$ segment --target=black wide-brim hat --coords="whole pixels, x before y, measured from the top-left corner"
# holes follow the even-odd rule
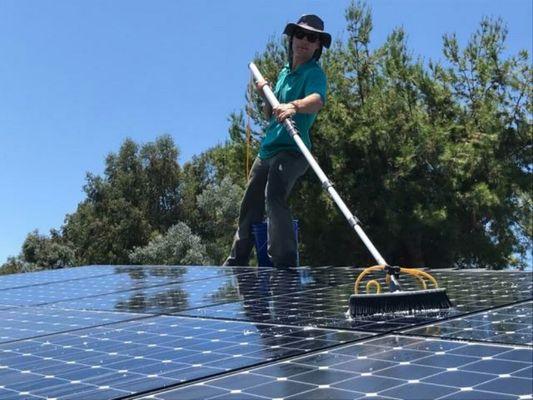
[[[291,23],[287,24],[285,28],[283,33],[291,37],[296,29],[301,29],[313,32],[319,34],[322,45],[329,49],[331,42],[331,35],[324,31],[324,23],[321,18],[317,16],[312,14],[310,14],[301,16],[297,23]]]

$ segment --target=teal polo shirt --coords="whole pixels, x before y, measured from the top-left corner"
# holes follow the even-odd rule
[[[316,93],[320,95],[324,104],[326,99],[327,81],[325,74],[316,60],[312,59],[306,63],[298,66],[293,72],[287,63],[279,74],[274,93],[280,103],[289,103],[295,100],[301,99],[311,94]],[[262,159],[267,159],[282,151],[300,151],[297,145],[283,125],[276,120],[275,116],[272,116],[266,129],[265,136],[262,140],[258,156]],[[293,118],[302,139],[308,149],[311,149],[311,143],[309,131],[318,114],[309,114],[297,113]]]

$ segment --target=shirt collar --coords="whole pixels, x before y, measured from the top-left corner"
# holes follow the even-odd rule
[[[290,63],[286,63],[284,67],[285,68],[287,69],[289,73],[297,74],[315,65],[317,61],[313,58],[310,59],[310,60],[305,63],[300,65],[293,71],[291,71],[291,68]]]

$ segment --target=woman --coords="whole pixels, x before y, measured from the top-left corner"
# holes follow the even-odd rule
[[[235,235],[230,255],[225,262],[224,266],[244,266],[248,265],[253,243],[251,228],[253,224],[261,222],[265,213],[265,195],[268,221],[268,253],[274,267],[297,267],[297,245],[293,231],[292,216],[287,203],[288,197],[296,181],[308,169],[308,163],[296,144],[283,125],[285,118],[293,118],[302,139],[308,148],[311,148],[309,132],[318,112],[325,104],[327,82],[326,77],[318,62],[321,55],[323,46],[327,48],[331,45],[331,36],[325,32],[323,22],[317,15],[304,15],[295,23],[288,23],[283,33],[289,36],[289,61],[280,72],[274,92],[280,104],[273,110],[265,99],[264,113],[269,123],[260,147],[259,153],[252,166],[246,190],[241,203],[238,229]],[[266,81],[257,82],[257,88],[262,95]]]

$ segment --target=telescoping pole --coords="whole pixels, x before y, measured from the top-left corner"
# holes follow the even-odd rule
[[[292,137],[318,177],[323,187],[333,199],[352,227],[366,246],[379,265],[387,265],[387,263],[365,233],[359,224],[359,220],[353,215],[335,189],[332,183],[327,177],[318,164],[300,137],[292,119],[286,118],[283,123],[286,129]],[[270,105],[274,108],[280,104],[269,86],[265,85],[263,89],[264,94]],[[257,82],[262,81],[264,78],[254,63],[250,63],[249,67],[256,81]]]

